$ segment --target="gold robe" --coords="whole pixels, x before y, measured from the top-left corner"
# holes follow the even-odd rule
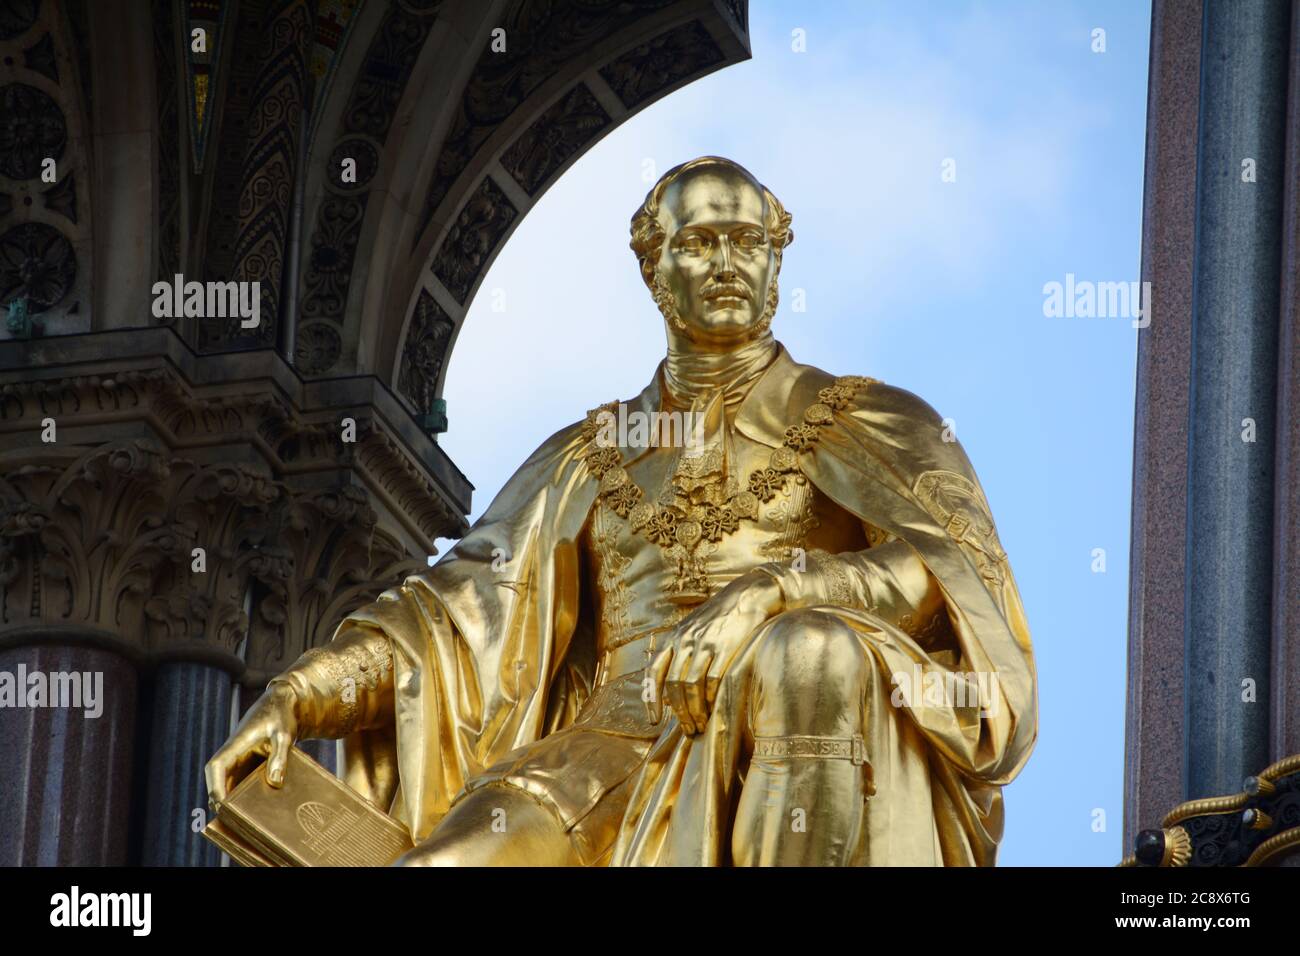
[[[1003,825],[1000,787],[1017,775],[1031,751],[1037,728],[1034,664],[1024,612],[982,491],[959,444],[945,439],[942,421],[922,400],[903,390],[873,382],[840,412],[799,460],[800,468],[819,492],[870,527],[910,545],[939,584],[951,628],[951,642],[934,655],[897,623],[851,606],[830,608],[857,631],[878,669],[869,705],[867,750],[877,793],[868,802],[863,846],[855,861],[877,865],[992,865]],[[345,620],[337,634],[371,628],[389,638],[393,659],[395,729],[353,732],[344,742],[346,780],[408,825],[416,842],[428,836],[459,793],[505,774],[518,753],[538,753],[535,743],[574,725],[595,684],[596,650],[590,598],[583,590],[580,541],[599,491],[583,459],[590,437],[577,422],[549,438],[514,475],[479,522],[435,567],[411,578]],[[668,716],[659,734],[633,750],[619,779],[591,779],[589,804],[597,805],[610,783],[626,788],[614,845],[580,847],[585,863],[715,865],[728,861],[730,811],[736,785],[738,720],[725,678],[709,727],[692,739]],[[833,376],[793,361],[782,347],[735,412],[735,429],[754,442],[776,449]],[[949,706],[918,693],[903,701],[891,694],[893,676],[917,674],[921,672],[990,675],[992,700],[981,707]],[[661,409],[660,375],[628,407],[648,414]],[[554,766],[554,774],[582,780],[582,753],[572,748],[555,755],[575,764]]]

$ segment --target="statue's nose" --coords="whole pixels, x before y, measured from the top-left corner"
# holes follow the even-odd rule
[[[722,280],[734,279],[736,275],[733,265],[729,239],[724,236],[720,238],[718,246],[720,255],[715,265],[715,278]]]

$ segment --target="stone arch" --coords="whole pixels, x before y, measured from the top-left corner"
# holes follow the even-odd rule
[[[468,6],[421,1],[368,5],[358,14],[338,70],[338,80],[322,106],[314,127],[306,178],[296,322],[295,362],[301,373],[312,376],[364,370],[364,363],[355,362],[358,321],[349,323],[345,317],[358,312],[373,252],[358,258],[357,250],[374,248],[379,215],[373,212],[402,186],[403,169],[395,163],[399,143],[409,136],[408,122],[396,123],[399,114],[410,115],[411,103],[426,86],[450,83],[445,71],[457,64],[456,49],[464,43],[458,32],[463,21],[490,17],[501,0]],[[344,158],[356,162],[356,182],[343,182],[341,165]]]
[[[314,145],[309,193],[317,199],[302,249],[302,305],[298,320],[300,369],[306,374],[374,373],[387,383],[419,418],[425,419],[442,388],[449,351],[476,289],[504,241],[549,186],[592,145],[629,116],[695,78],[749,56],[744,4],[719,0],[565,0],[495,0],[479,6],[440,6],[420,54],[412,61],[384,143],[361,202],[323,177],[349,134],[346,113]],[[493,29],[504,28],[505,52],[492,51]],[[311,300],[330,281],[328,311]],[[343,261],[344,273],[326,277],[321,267]],[[416,15],[401,2],[387,16]],[[383,34],[382,23],[371,32],[371,50]],[[356,84],[367,76],[363,62]]]

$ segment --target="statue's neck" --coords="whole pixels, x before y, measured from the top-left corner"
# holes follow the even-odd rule
[[[663,368],[664,383],[671,399],[676,403],[689,405],[691,401],[716,389],[722,389],[728,406],[738,403],[761,374],[776,357],[780,346],[768,330],[757,338],[730,351],[702,351],[670,344]]]

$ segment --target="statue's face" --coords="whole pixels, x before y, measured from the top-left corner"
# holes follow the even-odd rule
[[[741,171],[725,166],[711,165],[688,171],[665,189],[660,212],[667,237],[661,252],[659,271],[676,303],[684,334],[692,340],[724,344],[747,338],[758,328],[775,268],[775,254],[765,224],[765,202],[761,188]]]

